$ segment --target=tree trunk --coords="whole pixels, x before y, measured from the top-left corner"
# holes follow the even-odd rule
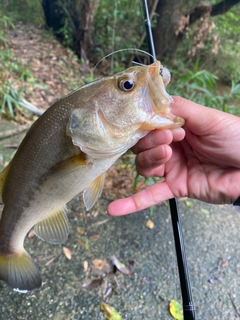
[[[153,35],[155,42],[155,47],[157,58],[161,60],[165,58],[173,59],[175,53],[178,45],[183,39],[185,37],[187,29],[190,25],[204,17],[209,16],[214,16],[225,13],[232,8],[236,4],[240,3],[240,0],[224,0],[214,5],[206,2],[202,2],[197,6],[185,14],[181,14],[181,1],[177,0],[159,0],[156,10],[156,12],[158,15],[156,27],[153,30]]]
[[[173,51],[174,52],[178,42],[178,38],[177,38],[175,33],[176,25],[180,19],[181,15],[180,11],[181,9],[181,2],[178,0],[159,0],[156,10],[156,12],[158,15],[157,19],[157,23],[153,31],[153,35],[155,42],[155,48],[156,54],[158,59],[163,59],[167,56],[172,56]]]
[[[92,38],[93,31],[93,25],[94,19],[100,0],[83,0],[80,5],[80,7],[77,11],[82,14],[81,15],[79,21],[79,27],[77,31],[77,37],[76,39],[79,44],[81,56],[85,61],[87,64],[90,54],[91,48],[94,46]]]
[[[52,28],[55,34],[63,43],[66,42],[66,34],[70,40],[66,45],[69,45],[79,57],[82,57],[88,64],[88,55],[92,45],[93,20],[97,10],[100,0],[77,0],[73,1],[63,0],[42,0],[42,4],[46,20],[46,23],[48,27]]]

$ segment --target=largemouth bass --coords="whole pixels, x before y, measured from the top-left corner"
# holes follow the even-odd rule
[[[85,205],[88,210],[92,207],[101,194],[106,170],[124,153],[151,130],[158,128],[171,128],[178,127],[184,124],[184,120],[172,114],[170,108],[171,98],[166,92],[163,79],[159,72],[163,66],[157,61],[148,66],[136,66],[86,85],[64,97],[52,105],[31,127],[19,147],[13,159],[0,175],[0,195],[4,205],[0,225],[0,279],[4,280],[12,288],[18,291],[28,291],[41,287],[41,277],[39,272],[28,253],[24,250],[24,240],[26,235],[32,227],[40,238],[54,244],[60,244],[66,241],[69,231],[65,205],[82,191]]]

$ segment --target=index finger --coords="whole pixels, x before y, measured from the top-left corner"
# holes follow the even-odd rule
[[[160,130],[154,130],[149,133],[144,137],[138,141],[138,143],[134,146],[132,147],[132,151],[136,154],[137,154],[143,151],[151,149],[159,145],[165,144],[169,144],[172,142],[173,136],[172,131],[168,129],[164,129]]]

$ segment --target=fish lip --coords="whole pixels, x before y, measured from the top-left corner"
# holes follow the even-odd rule
[[[174,101],[172,97],[168,94],[165,88],[164,78],[160,75],[160,71],[163,67],[159,61],[156,61],[148,67],[149,79],[149,96],[151,97],[151,101],[146,101],[146,110],[153,112],[150,122],[155,122],[154,119],[160,117],[170,121],[166,121],[166,126],[170,126],[171,128],[175,127],[179,127],[184,125],[185,120],[180,117],[176,116],[172,114],[170,106]],[[170,75],[169,78],[170,80]]]

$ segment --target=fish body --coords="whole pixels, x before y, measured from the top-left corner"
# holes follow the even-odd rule
[[[101,194],[104,183],[105,172],[115,161],[141,138],[151,130],[158,128],[172,128],[182,126],[185,120],[173,115],[170,110],[171,97],[166,92],[160,72],[161,65],[158,61],[149,66],[132,67],[124,71],[84,86],[56,102],[33,124],[20,145],[13,159],[0,175],[0,197],[4,206],[0,224],[0,279],[6,281],[11,288],[20,291],[28,291],[41,287],[41,277],[37,268],[24,248],[24,240],[26,235],[33,226],[39,238],[55,244],[59,244],[65,242],[68,236],[68,225],[65,205],[74,197],[82,192],[85,205],[87,209],[91,208]]]

